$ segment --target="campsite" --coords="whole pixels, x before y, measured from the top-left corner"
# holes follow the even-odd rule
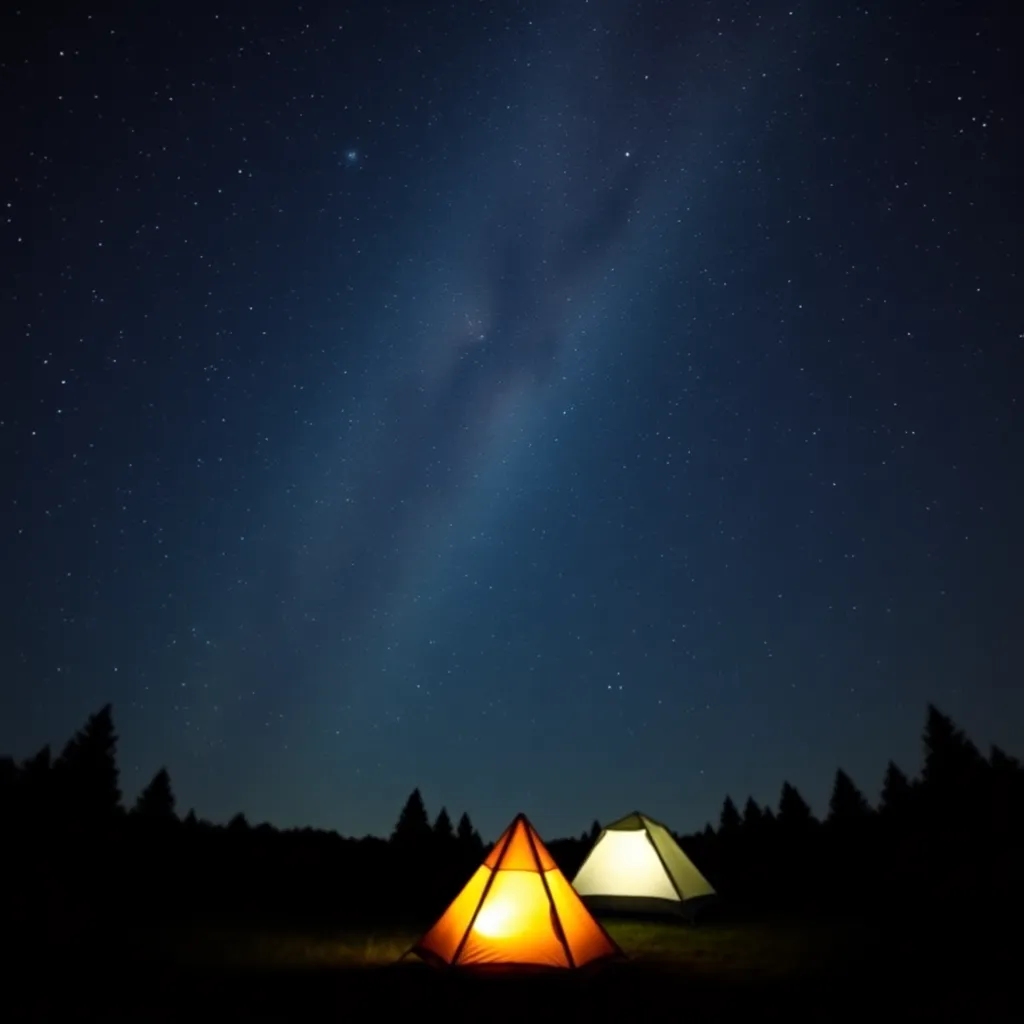
[[[778,808],[724,798],[720,820],[696,835],[682,836],[638,810],[570,838],[543,838],[522,811],[492,843],[484,842],[465,813],[454,827],[446,809],[430,815],[418,789],[410,795],[390,836],[355,839],[328,832],[253,826],[241,815],[222,826],[177,813],[169,773],[160,771],[129,811],[121,806],[112,708],[97,711],[54,759],[48,748],[24,762],[3,759],[1,792],[12,854],[6,916],[18,938],[6,1000],[17,1019],[71,1009],[124,1019],[177,1019],[197,1007],[224,1008],[240,1019],[285,1019],[298,1012],[343,1011],[365,1000],[397,1010],[441,1001],[447,1016],[509,1014],[537,1004],[601,1012],[627,1012],[641,993],[695,1009],[768,1004],[826,1019],[885,1000],[913,1015],[965,1006],[997,1012],[1013,979],[1004,934],[1020,904],[1019,864],[1024,768],[998,748],[984,755],[945,714],[929,707],[923,739],[924,762],[913,778],[890,762],[877,808],[838,770],[828,817],[819,822],[793,786],[783,783]],[[707,906],[697,915],[673,895],[703,897]],[[606,897],[619,893],[627,903],[609,907]]]
[[[373,1024],[708,1021],[1024,1021],[1019,932],[1024,908],[1024,57],[1024,1],[480,0],[112,3],[13,3],[0,18],[3,112],[0,583],[0,1021]]]

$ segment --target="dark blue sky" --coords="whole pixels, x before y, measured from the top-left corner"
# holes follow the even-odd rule
[[[249,5],[107,5],[108,13],[48,14],[46,3],[2,16],[2,297],[3,623],[0,635],[0,748],[20,757],[65,740],[91,710],[114,701],[126,797],[166,763],[183,806],[201,814],[385,833],[412,787],[493,835],[520,809],[551,837],[640,808],[684,831],[716,818],[724,794],[773,802],[787,778],[821,811],[839,764],[874,798],[890,755],[915,772],[926,701],[935,701],[981,742],[1021,750],[1024,703],[1020,664],[1024,309],[1020,81],[1011,56],[1012,4],[896,1],[868,9],[829,3],[404,2],[382,5],[309,4],[262,15]]]

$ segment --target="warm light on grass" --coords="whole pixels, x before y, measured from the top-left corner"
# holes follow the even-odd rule
[[[610,919],[603,922],[633,963],[668,971],[729,981],[739,978],[795,978],[810,975],[842,955],[835,945],[842,935],[827,927],[789,923],[711,924],[693,927],[681,924]],[[377,968],[395,964],[417,938],[416,933],[386,928],[362,931],[311,931],[210,925],[161,933],[161,951],[153,951],[162,960],[169,959],[179,963],[257,971]],[[513,942],[537,923],[529,913],[530,903],[515,899],[515,891],[498,893],[480,912],[472,930],[487,942]]]

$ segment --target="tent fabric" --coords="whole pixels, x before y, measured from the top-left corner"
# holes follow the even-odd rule
[[[575,968],[606,958],[622,956],[621,950],[588,911],[524,815],[518,815],[455,899],[437,921],[410,951],[430,963],[461,967],[510,966],[524,967]]]
[[[642,814],[635,812],[604,828],[573,881],[573,886],[589,906],[605,909],[678,911],[687,902],[715,896],[715,890],[686,855],[665,826]]]

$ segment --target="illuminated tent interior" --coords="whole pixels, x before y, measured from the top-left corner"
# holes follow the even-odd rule
[[[590,908],[597,911],[646,914],[672,913],[691,916],[715,896],[715,890],[690,860],[664,825],[636,812],[604,828],[573,881],[573,886]]]
[[[409,950],[431,964],[464,967],[491,967],[576,968],[606,958],[623,956],[619,948],[585,907],[524,815],[519,814],[503,834],[484,861],[432,928]]]

